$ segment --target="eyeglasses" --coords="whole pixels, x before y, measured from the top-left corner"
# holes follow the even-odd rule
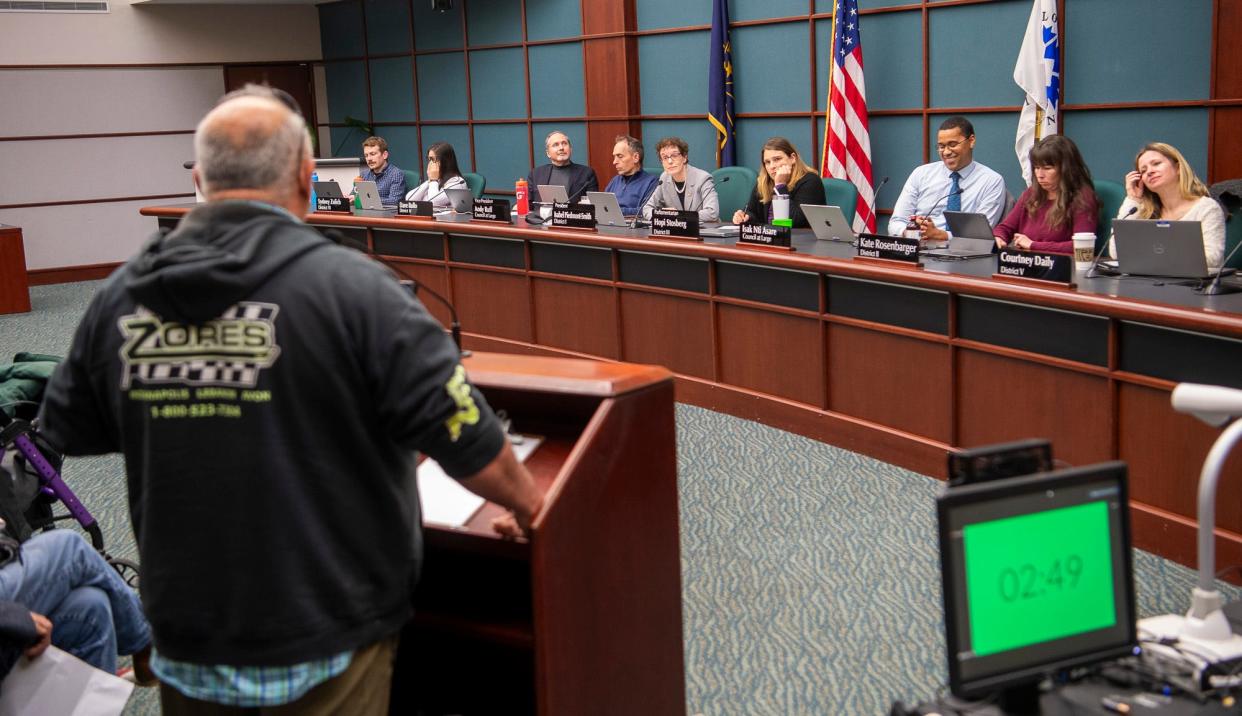
[[[663,162],[669,162],[678,160],[683,158],[683,155],[679,152],[675,153],[661,154],[659,159]]]
[[[436,157],[432,156],[428,156],[427,160],[429,164],[430,163],[438,163],[438,159]]]
[[[946,151],[955,151],[965,143],[965,140],[957,140],[959,141],[954,141],[943,144],[937,144],[937,150],[940,154]]]

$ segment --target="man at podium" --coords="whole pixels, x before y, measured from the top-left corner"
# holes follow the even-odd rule
[[[97,293],[74,336],[72,349],[48,385],[42,421],[48,440],[70,455],[124,453],[131,515],[142,565],[142,598],[154,635],[153,670],[160,679],[164,714],[206,713],[290,705],[300,713],[386,714],[397,634],[411,616],[411,592],[421,561],[420,514],[414,471],[415,450],[423,452],[480,495],[513,511],[494,525],[505,535],[519,535],[541,507],[543,497],[512,451],[488,404],[467,379],[456,348],[426,310],[379,264],[333,243],[302,222],[314,166],[304,121],[278,92],[253,85],[225,97],[196,129],[194,179],[208,201],[192,210],[173,231],[157,235]]]

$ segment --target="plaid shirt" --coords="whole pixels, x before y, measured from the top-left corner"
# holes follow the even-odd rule
[[[361,176],[364,181],[372,181],[376,182],[381,204],[396,206],[399,201],[403,200],[407,192],[404,172],[389,161],[379,174],[373,173],[369,167],[363,170]]]
[[[150,661],[151,670],[164,682],[189,698],[217,704],[239,707],[273,707],[296,701],[314,687],[344,672],[351,663],[353,651],[344,652],[331,657],[293,665],[264,667],[238,667],[222,665],[203,665],[180,662],[165,658],[153,649]]]

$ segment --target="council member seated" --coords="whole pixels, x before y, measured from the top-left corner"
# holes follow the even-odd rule
[[[993,232],[998,246],[1043,252],[1073,254],[1073,234],[1078,233],[1095,233],[1098,221],[1098,201],[1094,193],[1090,172],[1073,140],[1061,135],[1052,135],[1036,142],[1028,153],[1035,182],[1020,196],[1015,206]]]
[[[650,220],[653,210],[664,208],[698,212],[700,222],[714,222],[719,220],[719,202],[713,178],[707,171],[688,165],[688,144],[679,137],[665,137],[658,142],[656,148],[664,170],[654,191],[643,207],[642,216]]]
[[[426,181],[404,195],[406,201],[431,201],[435,208],[448,208],[452,203],[445,190],[455,188],[464,189],[468,187],[460,171],[453,147],[448,142],[436,142],[429,147],[427,156]]]
[[[794,228],[807,228],[809,224],[802,210],[802,204],[822,205],[826,201],[823,183],[818,174],[804,162],[790,141],[782,137],[772,137],[764,143],[761,154],[762,167],[745,209],[737,210],[732,218],[733,224],[752,223],[771,223],[773,219],[772,196],[787,196],[789,200],[789,217]]]
[[[572,147],[567,134],[554,130],[545,137],[545,151],[551,163],[533,168],[528,177],[528,184],[531,200],[537,203],[542,202],[538,189],[538,185],[558,185],[566,188],[569,203],[577,203],[586,192],[598,190],[598,181],[594,170],[589,167],[572,162]]]
[[[1003,179],[998,173],[973,159],[973,150],[976,140],[973,126],[964,116],[952,116],[940,124],[937,136],[937,151],[941,160],[917,167],[908,178],[895,205],[888,227],[888,234],[901,235],[909,222],[918,226],[921,238],[932,241],[944,241],[948,238],[943,212],[947,210],[985,214],[993,228],[1001,221],[1006,201],[1006,191]]]
[[[1200,221],[1206,262],[1209,268],[1218,268],[1223,264],[1225,228],[1225,219],[1223,209],[1210,195],[1205,185],[1196,175],[1182,154],[1174,146],[1161,142],[1155,142],[1145,145],[1135,158],[1135,169],[1125,176],[1126,198],[1120,207],[1117,218]],[[1110,253],[1116,256],[1114,243],[1110,239]]]
[[[638,214],[658,183],[657,177],[643,170],[644,149],[640,140],[628,135],[617,135],[613,149],[613,164],[618,173],[605,187],[605,191],[615,194],[624,216],[632,216]]]
[[[362,180],[376,182],[381,204],[395,206],[405,195],[407,191],[404,172],[389,161],[388,145],[382,137],[372,136],[363,141],[363,154],[367,167],[360,176]]]

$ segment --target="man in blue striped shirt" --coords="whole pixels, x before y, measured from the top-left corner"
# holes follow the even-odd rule
[[[361,173],[362,181],[375,181],[382,205],[394,206],[405,197],[407,190],[404,172],[394,164],[390,163],[387,143],[382,137],[372,136],[363,141],[363,156],[368,168]]]

